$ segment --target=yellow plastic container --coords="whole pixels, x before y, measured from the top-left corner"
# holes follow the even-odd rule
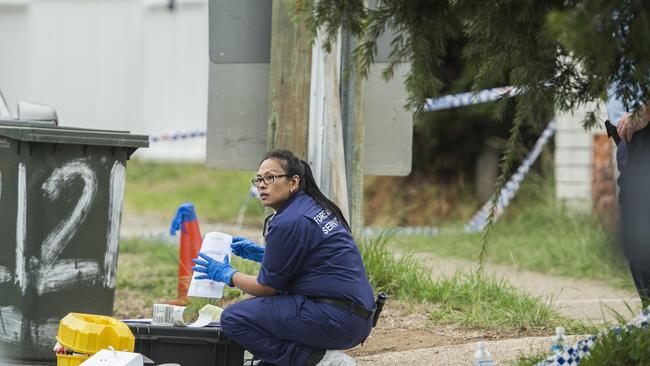
[[[91,356],[85,355],[71,355],[57,354],[57,366],[78,366],[80,365],[90,357]]]
[[[122,351],[133,352],[135,344],[135,338],[126,324],[116,319],[106,316],[76,313],[69,313],[60,322],[56,339],[62,345],[66,348],[78,353],[88,355],[92,355],[103,349],[107,349],[112,346],[115,350]],[[75,364],[62,364],[68,366],[77,366]],[[62,365],[57,363],[58,366]]]

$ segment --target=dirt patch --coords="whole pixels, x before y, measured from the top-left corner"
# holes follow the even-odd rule
[[[365,182],[364,221],[369,226],[438,226],[441,221],[464,221],[474,213],[476,204],[472,192],[473,188],[459,181],[454,184],[432,184],[431,178],[417,175],[410,175],[406,177],[367,177]],[[423,197],[431,197],[431,199],[423,199]]]
[[[351,356],[358,357],[390,352],[396,352],[435,347],[462,344],[479,340],[497,341],[502,339],[519,338],[538,335],[540,334],[533,332],[499,331],[488,331],[453,325],[437,324],[430,319],[428,315],[433,307],[429,305],[404,303],[396,301],[390,301],[385,307],[377,326],[366,341],[348,352]],[[117,290],[115,298],[114,316],[118,318],[150,318],[153,303],[166,301],[163,299],[145,299],[135,291]]]
[[[493,341],[542,335],[542,332],[503,330],[486,330],[447,324],[437,324],[427,316],[434,307],[421,304],[409,304],[392,301],[385,306],[378,324],[364,344],[351,349],[348,353],[354,357],[358,357],[390,352],[396,352],[452,345],[463,344],[480,340]]]

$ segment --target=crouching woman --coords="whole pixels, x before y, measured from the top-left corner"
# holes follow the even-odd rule
[[[259,365],[298,366],[355,365],[354,360],[338,350],[351,348],[361,343],[370,334],[375,307],[372,288],[368,281],[361,256],[339,207],[322,194],[315,182],[309,165],[287,150],[275,150],[265,154],[253,182],[258,190],[262,204],[275,210],[266,227],[264,247],[240,237],[233,238],[232,249],[235,255],[261,263],[259,274],[254,276],[244,274],[231,267],[227,259],[222,263],[203,255],[196,262],[195,270],[206,273],[204,277],[239,288],[255,297],[231,305],[222,313],[221,324],[224,334],[264,361]]]

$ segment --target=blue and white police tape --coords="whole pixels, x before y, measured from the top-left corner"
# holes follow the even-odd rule
[[[536,364],[536,366],[555,366],[578,365],[580,361],[589,355],[594,346],[599,335],[603,335],[610,332],[614,332],[617,335],[628,331],[633,328],[647,328],[650,323],[650,316],[649,309],[644,309],[639,315],[623,326],[617,326],[599,333],[599,334],[590,336],[577,342],[574,346],[567,349],[560,353],[557,353]]]
[[[423,111],[434,111],[455,108],[494,101],[498,100],[504,97],[510,97],[518,95],[518,89],[513,87],[500,87],[498,88],[486,89],[475,93],[471,92],[461,93],[453,95],[448,95],[437,98],[428,98]]]
[[[157,134],[153,134],[149,136],[149,143],[155,143],[165,141],[175,141],[191,139],[198,138],[206,136],[206,130],[192,130],[190,131],[178,131],[170,133]]]
[[[538,158],[548,141],[554,134],[556,130],[556,123],[553,119],[546,127],[522,163],[517,170],[510,178],[500,193],[498,202],[495,208],[495,222],[501,216],[516,194],[529,170]],[[489,199],[472,217],[464,227],[464,232],[479,232],[486,226],[492,202]],[[411,236],[433,236],[441,233],[440,229],[435,227],[401,227],[399,228],[388,229],[388,231],[396,235]],[[383,232],[387,231],[387,229],[375,228],[365,228],[363,232],[365,236],[376,236]]]
[[[538,158],[548,141],[554,134],[556,130],[556,123],[553,119],[546,127],[541,135],[536,142],[534,146],[529,152],[521,166],[517,170],[510,178],[501,191],[495,209],[495,221],[502,215],[504,211],[516,194],[519,188],[530,168]],[[465,232],[475,232],[483,230],[487,222],[489,216],[491,205],[491,199],[482,206],[482,207],[468,222],[465,226]]]
[[[437,98],[429,98],[423,109],[426,111],[434,111],[484,103],[497,100],[504,97],[510,97],[518,95],[518,89],[513,87],[500,87],[498,88],[487,89],[477,92],[468,92],[444,96]],[[205,130],[192,130],[190,131],[178,131],[169,133],[153,134],[149,136],[150,143],[155,143],[165,141],[177,141],[196,138],[205,137],[207,134]]]
[[[574,346],[569,348],[562,352],[559,352],[538,363],[536,366],[559,366],[576,365],[585,357],[589,354],[595,343],[597,336],[593,335],[585,339],[578,341]]]

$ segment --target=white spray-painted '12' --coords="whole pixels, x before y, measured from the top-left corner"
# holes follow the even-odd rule
[[[53,201],[58,199],[61,193],[62,186],[70,184],[74,178],[80,177],[84,182],[84,187],[80,198],[72,213],[61,222],[47,237],[41,247],[41,260],[32,257],[29,264],[38,267],[37,286],[39,294],[76,286],[83,283],[93,282],[99,278],[99,266],[97,261],[73,259],[57,260],[86,217],[97,190],[97,177],[85,159],[76,159],[55,170],[42,187],[46,197]],[[110,288],[115,287],[115,272],[119,239],[119,226],[121,207],[124,192],[125,166],[120,162],[115,162],[111,171],[107,241],[107,248],[104,265],[104,285]],[[26,271],[27,259],[24,254],[27,229],[27,174],[25,165],[19,162],[18,169],[16,239],[16,262],[14,281],[24,294],[28,284],[28,279]],[[26,320],[16,306],[0,306],[0,341],[16,343],[23,339],[23,324]],[[58,319],[49,319],[36,323],[30,322],[31,339],[34,343],[49,347],[58,327]],[[12,273],[7,268],[0,266],[0,283],[11,281]],[[0,198],[2,198],[2,175],[0,171]]]

